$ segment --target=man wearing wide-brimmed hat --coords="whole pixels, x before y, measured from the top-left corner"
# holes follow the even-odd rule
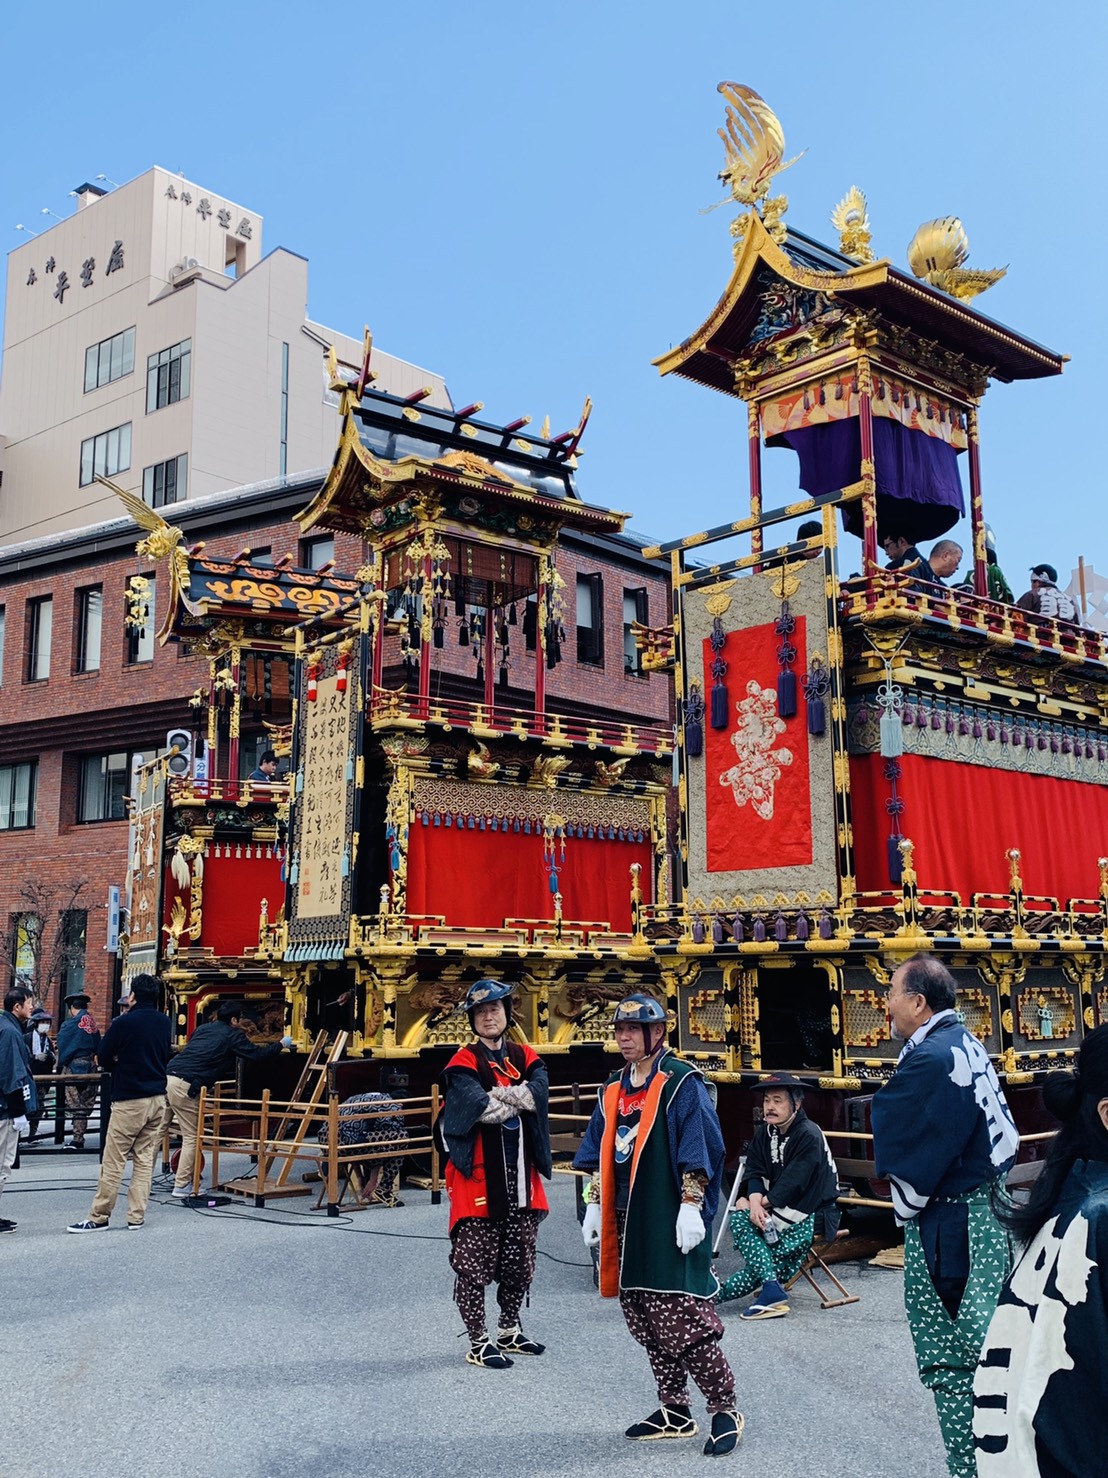
[[[83,992],[72,992],[65,997],[66,1017],[57,1033],[58,1071],[64,1073],[84,1074],[93,1072],[96,1066],[101,1037],[94,1018],[89,1010],[90,996]],[[70,1148],[83,1148],[89,1116],[97,1101],[98,1084],[92,1083],[81,1085],[71,1084],[66,1086],[65,1095],[67,1110],[73,1121]]]
[[[822,1131],[806,1115],[802,1106],[804,1087],[800,1079],[785,1071],[765,1075],[754,1087],[762,1097],[763,1116],[748,1151],[737,1203],[729,1219],[735,1248],[743,1255],[745,1267],[731,1276],[720,1290],[720,1301],[736,1299],[760,1289],[756,1300],[739,1316],[747,1321],[782,1317],[790,1313],[786,1285],[798,1273],[813,1242],[816,1211],[834,1205],[838,1190],[835,1164]]]

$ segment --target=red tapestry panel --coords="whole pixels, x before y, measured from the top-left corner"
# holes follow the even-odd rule
[[[905,803],[899,829],[915,844],[914,863],[921,889],[957,891],[966,904],[974,892],[1007,893],[1009,876],[1006,852],[1011,846],[1020,849],[1023,886],[1028,893],[1057,897],[1063,904],[1071,897],[1095,898],[1098,886],[1097,858],[1108,854],[1108,788],[1048,776],[1032,775],[905,754],[898,761],[903,775],[897,787]],[[890,829],[885,803],[890,791],[879,754],[850,758],[851,798],[858,888],[864,891],[889,889],[886,840]]]
[[[200,946],[212,948],[217,955],[241,955],[245,948],[257,948],[260,905],[262,898],[268,899],[268,917],[275,919],[285,900],[285,885],[281,878],[281,859],[277,857],[215,857],[209,847],[209,855],[205,856]]]
[[[798,676],[797,714],[785,721],[777,718],[777,650],[780,640],[771,623],[729,632],[723,654],[728,664],[729,728],[721,731],[705,726],[706,865],[710,873],[805,865],[813,861],[813,850],[806,709]],[[709,640],[703,641],[704,693],[710,695],[712,651]],[[799,616],[792,641],[800,655],[807,651],[805,617]]]
[[[409,831],[407,905],[409,914],[443,916],[451,927],[501,928],[506,918],[553,919],[553,902],[544,865],[542,834],[424,826],[417,823]],[[644,902],[651,902],[652,850],[648,840],[641,843],[567,838],[565,861],[558,868],[564,919],[607,923],[619,932],[630,931],[630,865],[637,861],[643,866],[640,876]]]

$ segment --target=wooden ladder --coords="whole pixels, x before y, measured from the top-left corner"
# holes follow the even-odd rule
[[[349,1032],[339,1031],[328,1048],[327,1032],[320,1032],[305,1062],[291,1101],[271,1133],[268,1126],[268,1089],[263,1096],[262,1130],[259,1138],[257,1173],[224,1183],[223,1188],[252,1199],[255,1205],[263,1206],[266,1198],[310,1194],[307,1186],[290,1182],[290,1176],[296,1156],[311,1126],[315,1112],[326,1090],[329,1069],[342,1058],[349,1039]],[[269,1179],[270,1168],[279,1157],[283,1163],[274,1180]]]

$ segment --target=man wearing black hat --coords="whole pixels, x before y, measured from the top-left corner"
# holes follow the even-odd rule
[[[545,1065],[528,1045],[507,1041],[511,1017],[511,985],[484,978],[470,987],[464,1004],[477,1041],[453,1054],[444,1072],[445,1102],[439,1124],[449,1159],[445,1175],[450,1204],[451,1265],[456,1275],[455,1298],[471,1342],[466,1362],[495,1370],[511,1367],[513,1355],[541,1355],[546,1347],[526,1336],[520,1326],[520,1311],[534,1275],[538,1224],[547,1214],[548,1202],[539,1176],[551,1176],[548,1118],[549,1085]],[[494,1281],[498,1284],[499,1328],[495,1342],[488,1337],[485,1309],[485,1288]]]
[[[58,1072],[80,1074],[91,1073],[95,1069],[101,1037],[94,1018],[89,1011],[90,997],[84,992],[75,992],[65,996],[66,1015],[58,1034]],[[66,1106],[73,1121],[71,1148],[83,1148],[89,1115],[96,1103],[99,1086],[94,1083],[85,1085],[67,1085],[65,1092]]]
[[[747,1154],[739,1198],[729,1220],[735,1247],[743,1255],[745,1267],[731,1276],[720,1290],[720,1301],[740,1298],[760,1288],[759,1295],[740,1317],[746,1321],[785,1317],[790,1311],[785,1285],[798,1273],[812,1244],[816,1211],[835,1202],[838,1192],[835,1164],[822,1131],[808,1119],[802,1107],[803,1085],[793,1074],[778,1072],[763,1077],[755,1089],[762,1095],[763,1115]]]
[[[573,1167],[593,1174],[582,1231],[586,1246],[599,1248],[600,1293],[605,1297],[618,1297],[630,1334],[646,1351],[658,1391],[659,1409],[626,1430],[626,1438],[639,1441],[695,1437],[698,1429],[689,1404],[690,1377],[705,1397],[712,1429],[702,1451],[708,1456],[724,1455],[734,1450],[742,1433],[743,1419],[736,1411],[735,1378],[719,1342],[725,1328],[714,1306],[718,1288],[707,1234],[718,1203],[724,1155],[721,1127],[699,1070],[667,1049],[665,1009],[649,995],[635,993],[620,1003],[613,1014],[613,1032],[625,1065],[603,1087]]]
[[[1051,564],[1043,563],[1031,568],[1031,589],[1020,597],[1017,606],[1047,618],[1073,622],[1078,620],[1076,604],[1068,594],[1059,590],[1057,586],[1057,571]]]

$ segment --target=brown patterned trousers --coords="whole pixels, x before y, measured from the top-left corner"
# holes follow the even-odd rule
[[[719,1343],[725,1330],[712,1299],[702,1299],[686,1294],[635,1290],[620,1292],[619,1301],[630,1334],[646,1351],[662,1405],[689,1406],[689,1377],[705,1397],[708,1414],[736,1409],[735,1377]],[[625,1215],[617,1212],[619,1247],[621,1256]]]

